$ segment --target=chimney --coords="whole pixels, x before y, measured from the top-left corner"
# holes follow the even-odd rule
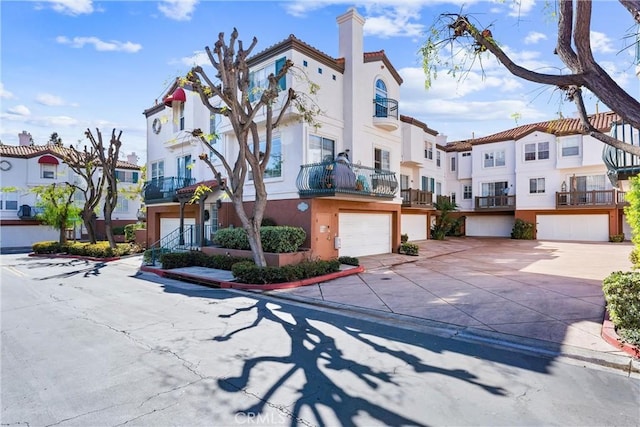
[[[350,8],[346,13],[337,17],[337,22],[339,26],[339,57],[344,58],[346,67],[353,66],[353,64],[362,63],[364,50],[363,45],[363,28],[365,21],[363,17],[359,15],[355,8]]]
[[[134,151],[132,153],[127,155],[127,162],[132,164],[137,165],[139,158]]]
[[[31,134],[23,130],[19,135],[18,133],[19,141],[19,145],[22,146],[28,146],[33,144],[33,140]]]

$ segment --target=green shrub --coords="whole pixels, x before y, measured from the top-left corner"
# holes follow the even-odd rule
[[[402,234],[401,235],[401,243],[405,243],[408,242],[409,239],[408,234],[404,233]]]
[[[112,229],[114,235],[125,235],[125,227],[123,226],[113,226]]]
[[[640,269],[640,250],[636,247],[634,247],[631,252],[629,256],[629,259],[632,263],[633,264],[632,268],[635,270]]]
[[[35,243],[32,247],[34,252],[40,254],[45,254],[66,253],[71,255],[84,256],[98,258],[107,258],[132,254],[142,252],[142,249],[139,245],[123,243],[117,244],[116,249],[111,249],[107,241],[94,244],[79,242],[71,242],[61,245],[57,242],[41,242]]]
[[[199,251],[177,252],[165,252],[159,254],[159,258],[164,269],[183,268],[181,267],[197,266],[225,270],[231,270],[233,265],[239,262],[248,261],[252,262],[249,258],[243,257],[236,257],[224,255],[214,255],[210,256]]]
[[[635,345],[640,345],[640,272],[622,272],[618,271],[611,274],[603,281],[603,290],[611,320],[616,327],[616,331],[621,338],[625,341]]]
[[[355,266],[359,266],[359,259],[355,257],[346,256],[342,256],[338,258],[338,261],[342,264]]]
[[[277,226],[277,224],[275,220],[271,218],[267,217],[266,217],[262,219],[261,224],[262,227],[267,226]]]
[[[132,224],[127,224],[124,228],[125,241],[128,242],[134,242],[135,240],[135,234],[136,230],[145,228],[145,223],[134,223]]]
[[[533,240],[534,236],[534,224],[523,220],[519,218],[517,218],[512,229],[511,236],[512,239]]]
[[[406,242],[401,244],[399,249],[399,253],[413,256],[417,256],[419,253],[419,247],[417,244],[413,243]]]
[[[307,235],[301,227],[277,226],[265,226],[260,229],[263,251],[273,253],[283,253],[296,252],[304,241]],[[214,243],[224,248],[233,249],[249,250],[250,248],[248,239],[245,230],[241,228],[225,228],[217,231],[213,239]]]
[[[619,234],[611,235],[609,238],[609,242],[618,243],[623,242],[625,238],[625,237],[624,233]]]
[[[266,266],[268,267],[259,267],[251,262],[239,262],[234,264],[232,268],[232,272],[237,281],[241,283],[258,284],[280,283],[287,282],[296,281],[319,276],[339,271],[340,263],[338,260],[320,260],[316,261],[305,261],[298,264],[278,267]]]
[[[37,242],[32,245],[32,249],[34,253],[39,254],[46,254],[61,253],[61,247],[58,241],[44,241],[42,242]]]

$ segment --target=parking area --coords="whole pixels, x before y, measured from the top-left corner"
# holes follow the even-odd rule
[[[621,355],[620,351],[604,341],[600,335],[606,306],[601,287],[603,279],[613,271],[629,270],[631,266],[628,256],[633,247],[631,243],[609,243],[528,241],[499,238],[473,238],[465,237],[440,241],[428,240],[417,242],[421,253],[416,257],[394,254],[369,256],[359,259],[367,270],[363,273],[297,289],[274,291],[275,295],[350,307],[454,325],[463,329],[504,334],[508,336],[545,341],[553,344]]]

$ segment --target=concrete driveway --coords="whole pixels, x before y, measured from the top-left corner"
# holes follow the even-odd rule
[[[492,337],[501,336],[510,339],[544,341],[557,351],[567,347],[623,355],[617,348],[605,342],[601,336],[605,305],[601,284],[603,279],[613,271],[629,270],[631,266],[628,256],[633,246],[629,243],[524,241],[498,238],[474,238],[465,237],[436,241],[419,241],[420,255],[416,257],[394,254],[361,257],[360,262],[367,268],[364,273],[306,287],[270,292],[279,296],[318,302],[376,313],[388,313],[408,319],[446,323]]]

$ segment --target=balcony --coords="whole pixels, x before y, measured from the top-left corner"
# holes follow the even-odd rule
[[[33,220],[37,219],[37,215],[45,211],[41,208],[35,207],[27,205],[21,205],[18,210],[17,215],[21,220]]]
[[[374,125],[383,129],[392,131],[398,129],[399,125],[398,114],[398,101],[390,98],[379,98],[377,99],[373,99],[373,123]]]
[[[413,189],[404,189],[400,191],[402,199],[402,207],[426,208],[433,209],[433,193],[428,191],[419,190]]]
[[[353,166],[345,163],[332,161],[305,165],[301,165],[296,184],[300,197],[329,197],[343,194],[350,195],[393,199],[398,187],[398,183],[394,172],[387,171],[359,165]]]
[[[516,199],[516,195],[502,195],[498,196],[489,196],[475,197],[475,210],[488,211],[515,211]]]
[[[626,192],[621,191],[617,191],[617,206],[620,208],[624,207],[629,205],[629,203],[626,199]]]
[[[624,195],[621,199],[616,193],[616,190],[593,190],[591,191],[582,191],[556,192],[556,208],[559,209],[592,208],[614,208],[619,204],[624,203]]]
[[[162,177],[145,182],[144,188],[143,188],[145,204],[150,204],[168,202],[177,202],[177,197],[176,193],[178,189],[192,185],[195,183],[195,178],[177,177]]]

